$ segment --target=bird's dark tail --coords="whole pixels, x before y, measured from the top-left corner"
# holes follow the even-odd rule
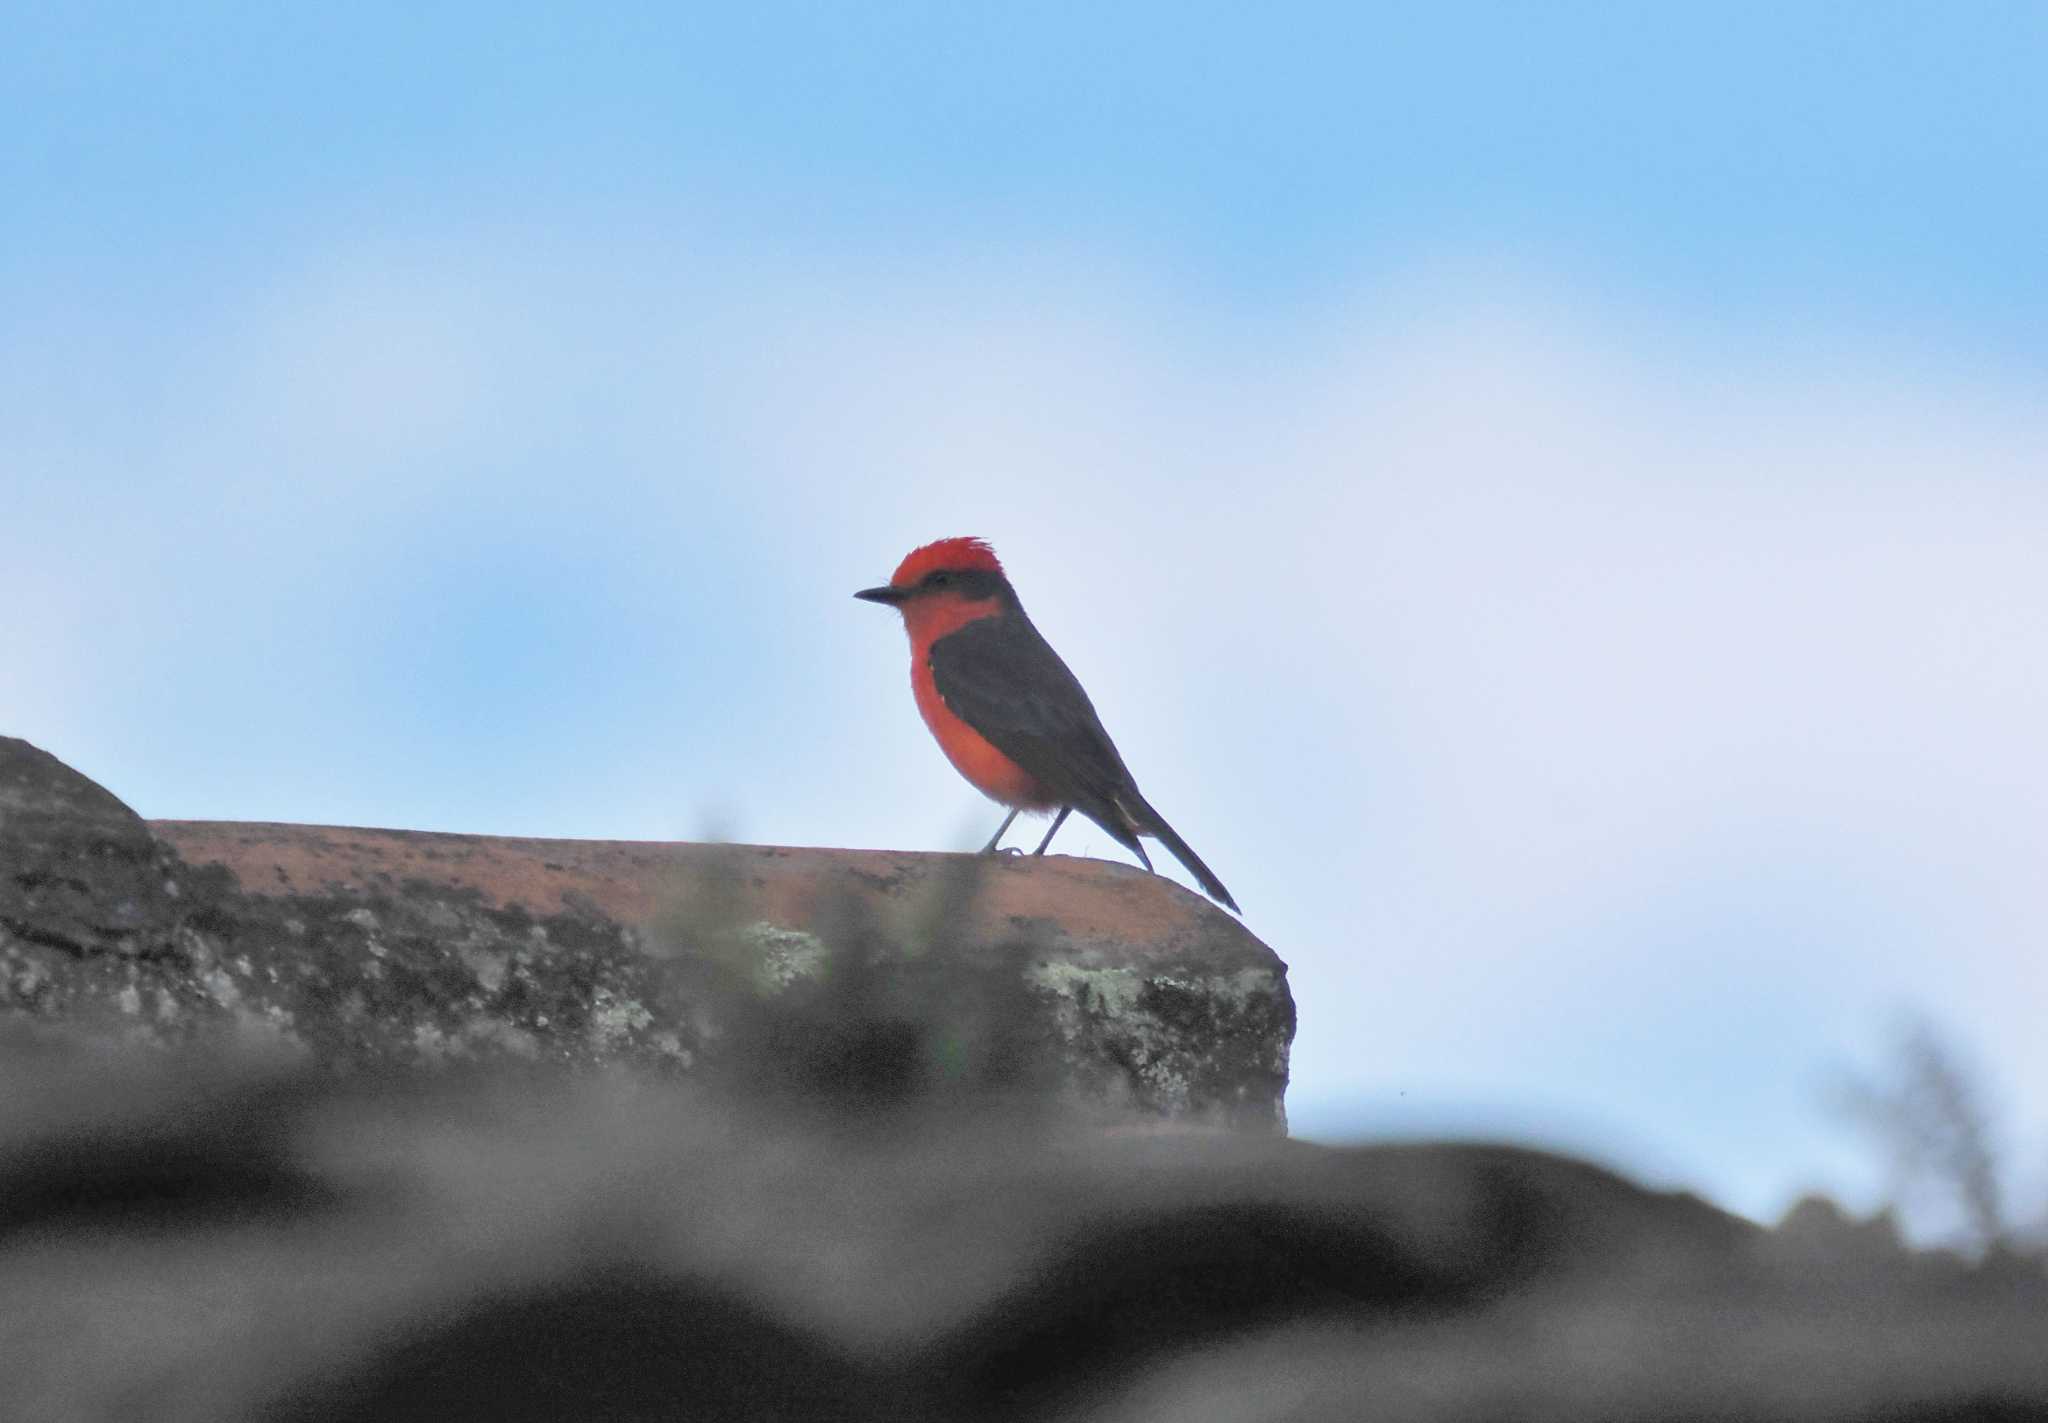
[[[1138,808],[1142,814],[1137,819],[1140,833],[1152,835],[1159,840],[1193,876],[1209,896],[1235,913],[1243,913],[1221,882],[1193,850],[1151,806],[1141,800]]]

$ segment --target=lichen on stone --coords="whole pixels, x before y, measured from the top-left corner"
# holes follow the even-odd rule
[[[1082,1011],[1101,1013],[1113,1018],[1122,1018],[1137,1000],[1144,982],[1135,971],[1127,968],[1088,968],[1069,962],[1049,962],[1036,965],[1026,973],[1030,982],[1071,1002]]]
[[[634,1000],[617,998],[608,988],[599,987],[593,991],[589,1012],[589,1028],[593,1045],[601,1049],[613,1048],[653,1022],[653,1015],[644,1005]]]
[[[830,950],[816,935],[759,921],[740,927],[734,938],[748,951],[752,979],[759,990],[766,993],[779,993],[798,981],[816,978],[830,962]]]

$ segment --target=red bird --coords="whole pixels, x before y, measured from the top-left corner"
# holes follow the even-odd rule
[[[1143,797],[1079,682],[1032,624],[989,544],[974,538],[947,538],[916,549],[901,562],[888,585],[859,591],[855,597],[899,608],[911,643],[913,692],[923,718],[952,764],[977,790],[1012,809],[982,853],[992,852],[1020,811],[1058,812],[1035,854],[1043,854],[1069,813],[1077,809],[1153,869],[1139,837],[1153,835],[1173,853],[1211,897],[1236,912],[1238,907],[1221,882]]]

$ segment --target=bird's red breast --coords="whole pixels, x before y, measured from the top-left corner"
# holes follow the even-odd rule
[[[1031,775],[947,708],[936,687],[928,658],[930,640],[919,643],[913,634],[912,686],[917,707],[935,739],[958,772],[985,795],[1002,804],[1026,810],[1052,809],[1058,800]]]

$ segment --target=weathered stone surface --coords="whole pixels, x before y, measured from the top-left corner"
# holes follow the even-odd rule
[[[848,1073],[894,1073],[900,1092],[1007,1085],[1157,1118],[1280,1131],[1294,1013],[1282,963],[1237,921],[1167,881],[1107,862],[677,844],[541,840],[240,822],[142,822],[105,791],[24,742],[0,740],[0,1004],[47,1019],[90,1019],[157,1042],[225,1029],[278,1043],[336,1067],[526,1060],[691,1071],[731,1061],[803,1089]]]
[[[111,955],[146,958],[167,952],[176,890],[165,855],[144,824],[110,792],[27,742],[0,736],[0,894],[0,932],[75,956]]]

